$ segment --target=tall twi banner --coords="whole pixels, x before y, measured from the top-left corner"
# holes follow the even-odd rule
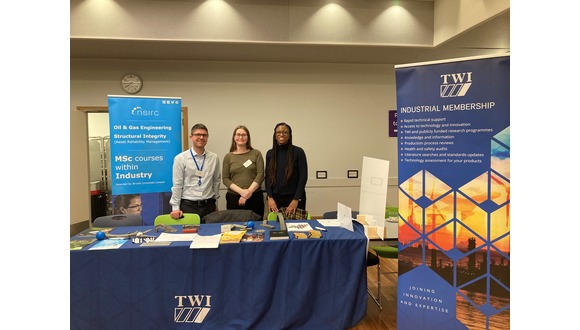
[[[144,225],[153,225],[156,215],[172,212],[169,201],[171,195],[173,158],[182,151],[181,140],[181,98],[161,97],[108,96],[110,135],[110,152],[112,187],[113,214],[136,213],[142,216]]]
[[[510,325],[510,57],[505,54],[396,66],[398,132],[399,244],[399,261],[397,329],[508,329]]]

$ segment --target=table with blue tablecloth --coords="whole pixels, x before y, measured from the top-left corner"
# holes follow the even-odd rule
[[[96,242],[79,250],[70,250],[70,329],[336,329],[347,329],[359,322],[366,315],[367,301],[366,291],[367,285],[366,270],[367,240],[362,226],[355,222],[353,232],[340,227],[328,227],[322,238],[295,239],[269,241],[269,230],[265,230],[265,240],[261,242],[243,242],[231,244],[221,244],[217,249],[190,249],[191,242],[173,242],[168,246],[144,247],[129,240],[118,249],[106,250],[89,250]],[[220,234],[221,224],[202,224],[198,235]],[[154,227],[117,227],[111,233],[120,234],[149,229]],[[161,233],[152,230],[146,234],[157,236]],[[314,220],[309,222],[312,227],[321,225]]]

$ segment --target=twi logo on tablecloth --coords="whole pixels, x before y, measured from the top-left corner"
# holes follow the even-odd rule
[[[444,98],[449,97],[460,97],[465,96],[469,89],[472,83],[472,72],[465,72],[463,73],[457,73],[443,74],[440,76],[442,79],[442,83],[440,86],[440,97]]]
[[[205,295],[185,295],[183,296],[174,296],[177,301],[177,305],[174,309],[174,322],[179,323],[202,323],[211,309],[211,296]]]

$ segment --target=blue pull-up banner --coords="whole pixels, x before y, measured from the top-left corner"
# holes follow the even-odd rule
[[[397,329],[509,329],[510,318],[510,57],[505,55],[488,56],[396,66],[398,138],[399,238],[399,261]]]
[[[155,217],[167,212],[164,200],[168,201],[172,184],[172,166],[175,155],[182,151],[181,140],[181,98],[165,97],[108,96],[110,135],[110,146],[112,189],[114,213],[141,213],[145,225],[152,225]],[[128,198],[125,202],[120,195],[130,195],[133,201]]]

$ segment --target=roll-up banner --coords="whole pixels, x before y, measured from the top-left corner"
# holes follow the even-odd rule
[[[169,201],[171,195],[173,158],[182,151],[181,138],[181,98],[171,97],[150,97],[116,96],[109,95],[108,100],[110,132],[110,146],[113,214],[134,213],[141,214],[145,225],[153,225],[156,215],[172,212]]]
[[[399,219],[399,266],[397,312],[397,329],[508,329],[510,325],[510,57],[503,54],[395,66],[397,95]]]

